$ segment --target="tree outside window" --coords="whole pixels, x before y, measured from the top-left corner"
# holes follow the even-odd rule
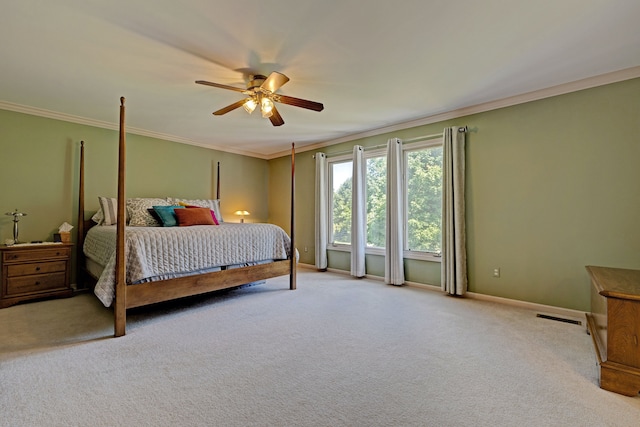
[[[366,225],[367,234],[366,246],[371,247],[385,248],[386,240],[386,163],[386,156],[382,155],[381,156],[371,157],[366,159]]]
[[[442,148],[439,144],[425,147],[406,149],[404,156],[404,171],[405,183],[404,187],[405,213],[405,249],[416,252],[441,253]],[[384,248],[386,239],[386,155],[372,155],[366,158],[366,200],[367,222],[367,247]],[[352,160],[329,163],[329,170],[331,182],[331,202],[330,229],[332,233],[330,241],[335,245],[351,245]]]
[[[406,219],[406,249],[413,251],[441,253],[442,183],[442,146],[433,146],[405,152]]]
[[[330,173],[332,197],[331,198],[331,210],[330,221],[333,221],[329,228],[332,234],[329,241],[334,245],[351,245],[351,214],[352,192],[352,173],[353,161],[344,161],[342,162],[330,163]]]

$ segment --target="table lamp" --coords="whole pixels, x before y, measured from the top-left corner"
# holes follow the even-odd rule
[[[20,217],[28,215],[25,213],[19,212],[16,208],[14,212],[8,212],[4,215],[14,216],[13,222],[14,222],[13,230],[14,244],[18,244],[18,224]]]
[[[247,211],[243,210],[239,210],[234,212],[235,215],[242,216],[240,223],[244,223],[244,217],[249,215],[251,214]]]

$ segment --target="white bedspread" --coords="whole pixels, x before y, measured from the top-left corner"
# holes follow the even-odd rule
[[[283,229],[273,224],[242,224],[224,223],[218,226],[165,227],[127,227],[125,236],[126,263],[127,267],[126,278],[127,285],[151,280],[192,274],[216,267],[276,260],[287,259],[290,253],[290,239]],[[85,255],[106,268],[95,286],[95,294],[105,306],[110,306],[114,298],[116,226],[94,226],[88,231],[83,248]]]

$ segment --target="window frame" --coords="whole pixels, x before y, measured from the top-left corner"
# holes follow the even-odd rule
[[[409,201],[407,172],[408,164],[408,153],[414,151],[419,151],[443,145],[443,138],[436,139],[413,143],[407,145],[403,145],[402,153],[403,157],[403,193],[404,213],[403,226],[404,242],[403,257],[406,259],[424,260],[436,262],[441,262],[442,257],[440,253],[425,251],[410,250],[408,247],[408,239],[409,241],[408,230],[409,212],[408,205]],[[442,224],[440,226],[442,230]]]
[[[327,229],[328,234],[327,239],[327,249],[351,252],[351,244],[335,243],[333,237],[333,200],[334,196],[333,183],[333,175],[332,164],[337,163],[342,163],[353,162],[353,154],[345,154],[343,155],[327,158],[327,163],[328,191],[327,210],[328,208],[327,217],[329,223]]]
[[[378,149],[373,149],[369,151],[365,151],[364,155],[365,163],[365,170],[366,168],[366,161],[371,158],[380,157],[385,157],[386,162],[387,153],[386,148],[380,148]],[[386,255],[385,247],[369,246],[365,246],[365,254]],[[365,192],[365,200],[367,196],[368,196]],[[365,182],[365,189],[367,187]],[[385,195],[386,198],[386,192]]]
[[[404,212],[403,227],[404,241],[403,258],[407,259],[422,260],[436,262],[441,262],[441,254],[432,252],[409,250],[408,245],[408,181],[406,178],[408,164],[407,157],[407,152],[422,150],[443,145],[443,138],[436,139],[418,142],[403,145],[402,153],[403,157],[402,165],[403,169],[402,174]],[[329,223],[327,229],[328,234],[327,239],[328,245],[326,249],[345,252],[351,252],[351,244],[335,243],[333,240],[333,198],[334,194],[333,185],[333,177],[332,164],[339,163],[353,162],[353,154],[349,153],[333,157],[327,158],[328,196],[327,211],[327,218]],[[368,158],[384,156],[385,158],[387,154],[385,148],[380,148],[365,151],[365,162]],[[385,256],[385,247],[373,247],[367,246],[364,250],[366,254]]]

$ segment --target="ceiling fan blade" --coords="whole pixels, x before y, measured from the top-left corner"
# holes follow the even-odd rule
[[[261,85],[261,89],[263,89],[273,93],[281,87],[290,80],[287,76],[281,73],[273,71]]]
[[[199,81],[195,81],[195,83],[214,87],[231,90],[239,92],[245,92],[246,89],[215,83],[202,80],[197,80]]]
[[[321,103],[283,95],[276,95],[272,97],[274,101],[289,105],[295,106],[316,111],[322,111],[324,108],[323,104]]]
[[[213,111],[213,115],[223,115],[242,106],[246,101],[248,99],[243,99],[241,100],[236,102],[221,109],[214,112]]]
[[[275,106],[274,106],[272,110],[272,114],[269,118],[273,126],[280,126],[284,124],[284,121]]]

